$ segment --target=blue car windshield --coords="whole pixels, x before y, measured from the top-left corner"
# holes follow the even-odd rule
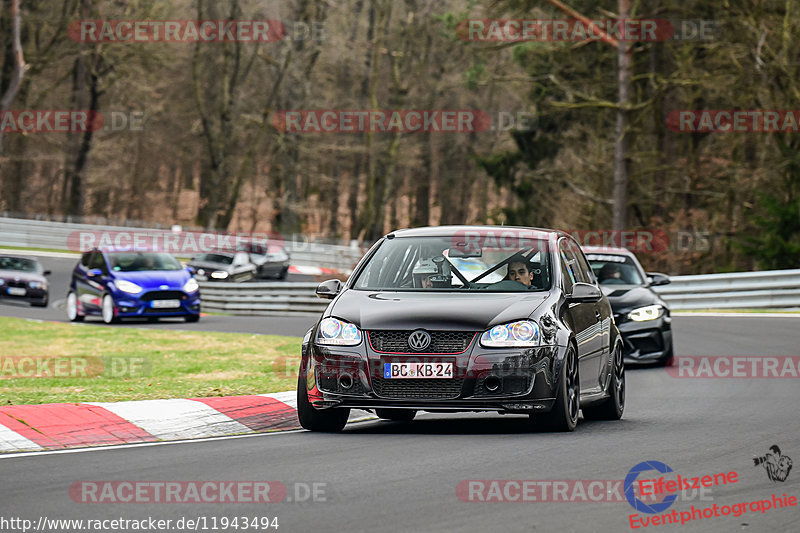
[[[358,275],[352,288],[359,290],[413,291],[459,291],[519,292],[541,290],[549,290],[551,283],[550,255],[547,241],[523,235],[517,235],[501,240],[480,235],[472,239],[461,236],[431,237],[399,237],[385,240]]]
[[[172,255],[167,253],[149,252],[118,252],[108,254],[108,258],[111,269],[116,272],[157,271],[174,271],[183,269],[181,265]]]

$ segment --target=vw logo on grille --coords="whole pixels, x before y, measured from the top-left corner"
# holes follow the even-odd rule
[[[429,333],[422,329],[413,331],[408,338],[408,344],[413,350],[417,351],[421,351],[429,347],[431,343],[431,337]]]

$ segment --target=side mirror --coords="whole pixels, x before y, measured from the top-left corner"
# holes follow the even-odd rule
[[[186,269],[188,273],[192,275],[196,274],[196,270],[195,267],[191,266],[187,266]]]
[[[653,272],[648,272],[647,275],[650,286],[659,286],[668,284],[671,282],[669,278],[666,274]]]
[[[567,298],[568,303],[585,303],[596,302],[600,300],[602,296],[600,289],[594,285],[582,282],[578,282],[573,285],[572,293]]]
[[[51,270],[44,270],[43,274],[44,276],[48,276],[52,274]]]
[[[87,272],[87,276],[90,277],[97,277],[102,275],[103,273],[101,269],[96,268],[88,271]]]
[[[340,292],[342,284],[340,280],[336,279],[332,279],[321,283],[316,289],[316,296],[323,299],[333,299]]]

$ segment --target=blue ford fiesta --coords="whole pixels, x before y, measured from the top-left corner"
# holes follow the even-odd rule
[[[201,301],[199,287],[190,270],[183,267],[171,254],[146,250],[119,250],[111,248],[101,250],[97,249],[84,253],[80,261],[73,270],[66,305],[68,318],[75,323],[81,321],[87,316],[100,316],[106,324],[114,323],[123,318],[145,318],[156,320],[160,317],[182,317],[188,322],[197,322],[200,317]]]

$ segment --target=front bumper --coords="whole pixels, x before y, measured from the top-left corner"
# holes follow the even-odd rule
[[[623,339],[623,352],[626,363],[650,363],[664,360],[672,355],[672,340],[671,317],[666,314],[657,319],[649,321],[639,322],[628,320],[621,320],[621,317],[615,317],[617,325]]]
[[[39,302],[45,301],[48,297],[48,289],[40,288],[34,289],[27,287],[12,287],[17,289],[24,288],[25,294],[21,295],[9,294],[8,291],[9,287],[5,284],[0,285],[0,298],[14,301]]]
[[[310,401],[315,408],[343,407],[367,409],[384,408],[399,408],[432,411],[496,411],[514,413],[546,412],[551,409],[555,399],[556,378],[566,351],[564,347],[552,346],[523,349],[484,349],[477,345],[477,335],[465,353],[450,355],[428,354],[424,355],[377,353],[364,344],[351,348],[326,347],[309,344],[304,373]],[[386,379],[383,374],[384,364],[393,362],[453,362],[453,377],[444,379]]]
[[[161,291],[149,291],[137,296],[132,296],[127,294],[114,296],[117,317],[122,318],[169,317],[180,317],[190,315],[199,315],[201,310],[201,300],[199,291],[189,294],[182,291],[168,291],[168,294],[157,294]],[[161,308],[155,307],[153,302],[159,300],[179,300],[179,307]]]

